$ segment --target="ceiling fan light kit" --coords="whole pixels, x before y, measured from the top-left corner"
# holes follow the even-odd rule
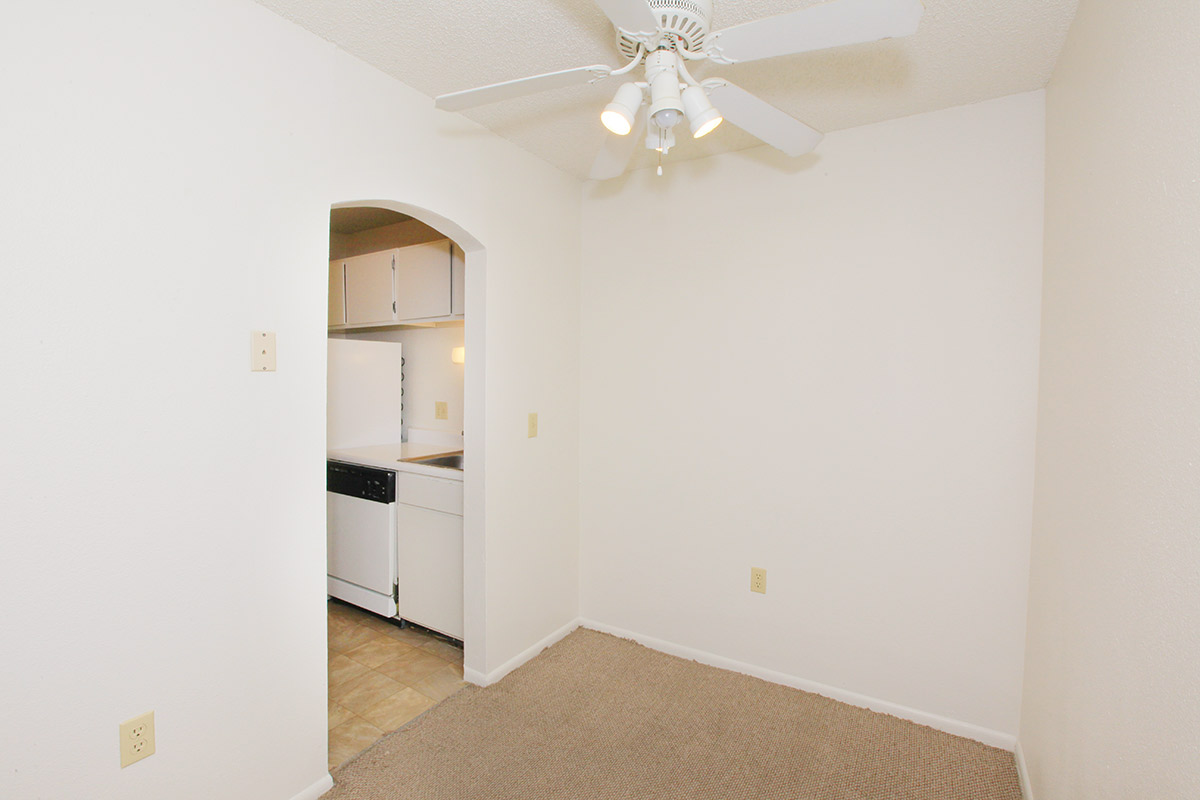
[[[659,128],[656,126],[651,126],[651,130],[647,134],[645,144],[647,149],[651,149],[664,154],[669,152],[670,148],[675,146],[675,138],[672,130]]]
[[[723,118],[718,110],[713,106],[702,86],[690,86],[681,93],[685,112],[688,119],[693,138],[701,138],[712,131],[721,124]]]
[[[651,104],[648,112],[653,123],[663,129],[671,129],[679,122],[683,114],[683,109],[677,64],[678,56],[672,51],[660,48],[646,57],[645,71],[651,94]]]
[[[646,146],[663,154],[674,144],[673,128],[686,116],[693,138],[699,139],[726,120],[790,156],[803,155],[816,147],[823,134],[720,77],[697,81],[689,72],[685,62],[706,60],[728,64],[915,34],[924,9],[922,0],[834,0],[712,32],[713,0],[593,0],[615,26],[617,49],[630,60],[620,69],[599,65],[569,69],[438,96],[436,107],[454,111],[557,88],[594,82],[629,73],[644,62],[645,82],[624,82],[600,115],[605,128],[623,138],[605,146],[592,168],[591,178],[603,180],[624,173],[639,138],[628,134],[647,124]],[[649,97],[648,121],[639,120],[639,110]]]
[[[642,90],[636,83],[628,82],[619,87],[613,101],[607,105],[601,116],[602,122],[607,129],[613,133],[622,136],[626,135],[632,130],[637,113],[644,100],[644,95]]]

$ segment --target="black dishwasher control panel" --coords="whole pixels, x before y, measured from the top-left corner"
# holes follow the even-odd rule
[[[396,494],[396,481],[395,472],[361,465],[332,461],[327,461],[327,491],[336,494],[359,498],[374,502],[389,504],[395,502]]]

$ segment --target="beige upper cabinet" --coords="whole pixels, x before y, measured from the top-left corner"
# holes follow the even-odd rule
[[[449,240],[436,241],[397,249],[396,284],[397,310],[399,320],[409,320],[450,316],[452,307],[451,288],[452,267],[451,244]]]
[[[330,261],[329,286],[329,326],[340,328],[367,327],[459,318],[463,316],[463,254],[448,240],[444,239]]]
[[[330,261],[329,270],[328,313],[328,326],[340,326],[346,323],[345,311],[344,261]]]
[[[345,316],[347,325],[390,323],[397,321],[395,276],[398,250],[387,250],[343,259],[345,275]]]

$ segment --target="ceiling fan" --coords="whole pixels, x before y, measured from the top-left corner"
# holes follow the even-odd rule
[[[924,10],[922,0],[835,0],[713,32],[710,27],[714,0],[593,0],[615,25],[617,47],[628,60],[622,68],[594,65],[558,71],[437,96],[436,107],[452,112],[544,91],[626,75],[644,62],[644,81],[625,81],[601,115],[602,124],[617,137],[608,137],[589,174],[595,180],[622,175],[644,130],[646,146],[665,155],[675,143],[674,129],[686,117],[693,138],[701,138],[726,120],[792,157],[808,153],[816,147],[824,135],[723,78],[694,79],[686,63],[706,59],[719,64],[730,64],[914,34]],[[648,113],[640,116],[640,106],[649,102]]]

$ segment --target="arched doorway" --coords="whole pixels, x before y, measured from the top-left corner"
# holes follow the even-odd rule
[[[462,321],[463,342],[467,356],[462,367],[462,448],[466,455],[463,473],[463,526],[462,559],[463,596],[463,678],[469,682],[480,682],[485,674],[485,505],[484,482],[486,458],[484,398],[485,334],[486,251],[481,242],[455,222],[427,209],[396,201],[369,199],[336,203],[331,206],[334,217],[341,211],[361,211],[361,218],[377,215],[385,221],[391,214],[414,220],[450,239],[461,253],[465,300]]]

